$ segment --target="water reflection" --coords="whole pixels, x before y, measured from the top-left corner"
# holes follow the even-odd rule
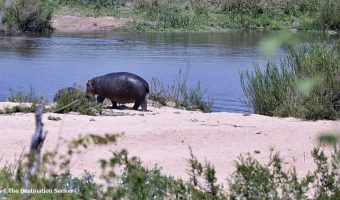
[[[39,40],[37,39],[26,37],[0,37],[0,50],[1,54],[5,54],[9,53],[10,54],[14,52],[15,53],[19,55],[17,56],[28,57],[32,57],[40,53],[41,51],[41,45]]]

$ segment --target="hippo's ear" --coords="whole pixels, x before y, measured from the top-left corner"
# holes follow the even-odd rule
[[[87,85],[88,86],[93,87],[95,81],[93,80],[88,80]]]

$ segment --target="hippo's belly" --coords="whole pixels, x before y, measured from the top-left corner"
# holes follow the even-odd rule
[[[124,103],[122,104],[129,103],[134,103],[135,101],[135,99],[128,98],[124,98],[114,97],[115,98],[111,98],[111,102],[112,101],[119,103]]]

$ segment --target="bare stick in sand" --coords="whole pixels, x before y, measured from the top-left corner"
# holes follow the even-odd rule
[[[38,108],[36,111],[35,116],[36,120],[36,128],[35,132],[32,137],[29,155],[29,160],[27,173],[26,174],[24,180],[25,189],[28,190],[30,189],[31,180],[37,177],[40,165],[41,153],[41,149],[45,140],[47,133],[47,131],[43,132],[43,123],[41,122],[42,118],[42,108]],[[29,195],[25,192],[25,196]]]

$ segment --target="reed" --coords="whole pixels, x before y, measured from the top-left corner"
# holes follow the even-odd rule
[[[254,71],[248,71],[240,73],[242,89],[247,98],[245,102],[252,108],[255,113],[271,116],[277,116],[286,117],[291,116],[314,120],[319,119],[335,119],[339,117],[340,113],[336,106],[335,96],[340,92],[340,66],[339,45],[338,43],[330,47],[325,44],[317,44],[303,47],[298,50],[290,49],[289,54],[286,59],[282,59],[279,63],[273,62],[269,62],[265,67],[255,66]]]

